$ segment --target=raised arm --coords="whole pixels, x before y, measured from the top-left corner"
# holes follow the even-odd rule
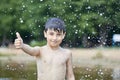
[[[40,47],[32,47],[28,45],[23,43],[23,40],[18,32],[16,32],[16,36],[17,38],[15,40],[14,44],[17,49],[21,49],[28,54],[32,56],[39,56],[40,54]]]
[[[66,76],[67,80],[75,80],[74,73],[73,73],[72,60],[72,53],[70,51],[69,59],[67,60],[66,67],[67,71],[66,69]]]

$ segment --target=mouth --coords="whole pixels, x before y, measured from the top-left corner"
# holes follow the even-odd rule
[[[52,41],[50,42],[57,43],[57,41],[56,41]]]

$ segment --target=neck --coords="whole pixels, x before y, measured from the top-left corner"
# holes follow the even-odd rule
[[[59,50],[60,48],[60,46],[54,46],[56,47],[52,46],[51,46],[47,44],[48,45],[46,45],[48,49],[55,50]]]

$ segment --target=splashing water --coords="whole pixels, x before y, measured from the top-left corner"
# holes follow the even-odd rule
[[[120,68],[114,68],[113,73],[113,80],[120,80]]]

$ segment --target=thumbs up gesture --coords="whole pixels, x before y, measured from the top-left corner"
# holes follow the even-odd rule
[[[19,33],[17,32],[16,31],[16,35],[17,39],[16,37],[14,44],[16,48],[21,49],[23,44],[23,41]]]

